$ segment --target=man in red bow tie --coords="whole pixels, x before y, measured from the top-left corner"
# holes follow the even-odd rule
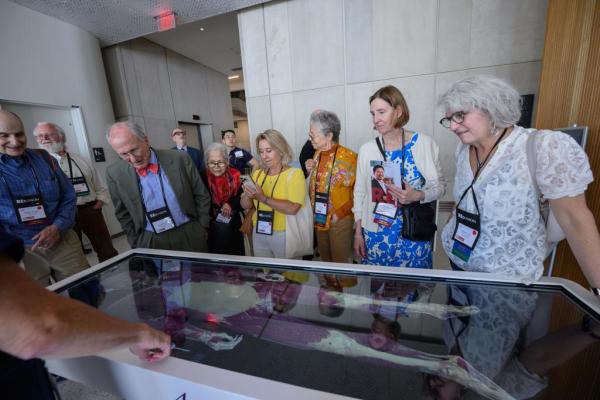
[[[107,182],[115,207],[115,213],[132,247],[206,252],[207,234],[206,229],[209,224],[210,197],[191,158],[184,152],[172,150],[159,150],[151,148],[148,138],[142,128],[132,122],[117,122],[109,130],[107,136],[109,143],[121,159],[107,168]]]

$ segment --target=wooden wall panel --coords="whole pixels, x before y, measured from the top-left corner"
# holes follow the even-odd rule
[[[590,127],[587,151],[596,180],[588,189],[586,199],[598,223],[600,212],[600,68],[600,2],[596,0],[549,0],[546,38],[542,64],[539,101],[537,105],[535,126],[539,128],[554,128],[568,126],[573,124],[586,125]],[[587,287],[587,283],[566,243],[562,243],[559,247],[555,268],[555,274],[578,282]]]
[[[553,128],[569,126],[573,124],[586,125],[590,128],[587,148],[587,152],[596,181],[588,188],[586,199],[598,225],[600,213],[600,0],[549,0],[546,33],[539,96],[536,113],[535,126],[539,128]],[[598,399],[600,391],[600,368],[597,363],[600,358],[600,345],[595,345],[550,374],[551,388],[544,393],[543,399]],[[553,275],[576,281],[585,287],[589,286],[567,244],[563,242],[559,247]],[[554,308],[551,320],[551,332],[579,320],[581,316],[572,315],[572,308],[559,306]]]

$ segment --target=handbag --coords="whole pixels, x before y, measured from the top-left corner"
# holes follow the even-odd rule
[[[435,223],[435,211],[430,203],[425,203],[415,202],[403,206],[402,209],[403,221],[402,234],[403,238],[414,241],[428,241],[432,240],[438,226]]]
[[[251,237],[253,230],[253,221],[252,223],[253,216],[256,210],[253,206],[252,208],[251,208],[247,211],[246,212],[239,230],[241,232],[245,235],[249,237]]]
[[[314,235],[313,216],[308,190],[306,190],[304,204],[295,215],[285,215],[286,219],[285,242],[285,254],[287,259],[295,258],[299,258],[305,255],[312,255],[314,251],[313,246]],[[290,181],[293,171],[288,174],[288,188]]]
[[[409,204],[403,205],[401,209],[403,218],[403,223],[401,235],[405,239],[413,241],[431,241],[433,238],[437,229],[435,222],[435,211],[431,203],[422,203],[417,201]],[[403,190],[405,187],[404,178],[405,144],[404,129],[402,129],[402,149],[401,172],[401,183]],[[385,161],[387,157],[378,136],[376,139],[377,145]]]
[[[566,238],[566,236],[549,206],[548,200],[544,199],[540,191],[537,181],[535,173],[537,166],[537,152],[534,141],[538,131],[531,129],[527,139],[526,150],[527,162],[535,193],[538,200],[540,213],[545,225],[546,231],[546,239],[548,246],[548,254],[550,254],[560,241]]]

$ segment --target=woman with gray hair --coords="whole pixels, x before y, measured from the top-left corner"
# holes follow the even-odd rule
[[[457,81],[441,96],[440,103],[447,113],[439,122],[457,135],[461,142],[456,151],[457,172],[455,177],[453,195],[457,205],[442,233],[442,243],[454,269],[490,272],[525,281],[537,280],[542,274],[544,260],[549,252],[546,224],[540,211],[540,194],[549,201],[550,208],[564,232],[581,267],[591,285],[600,288],[600,237],[592,214],[586,204],[584,191],[593,179],[586,153],[572,138],[561,132],[528,130],[516,125],[521,115],[521,99],[519,93],[505,81],[494,77],[476,76]]]
[[[242,208],[240,204],[241,186],[240,172],[229,166],[228,151],[226,146],[220,143],[210,143],[205,152],[205,161],[208,187],[211,199],[210,222],[208,233],[208,250],[212,253],[238,255],[244,255],[243,235],[239,230],[241,223],[240,212]]]
[[[316,232],[319,253],[322,261],[335,262],[348,262],[351,254],[351,248],[353,228],[353,191],[356,175],[357,154],[338,143],[341,127],[340,121],[335,113],[323,110],[316,110],[310,115],[309,136],[312,145],[316,150],[314,157],[305,162],[306,170],[310,174],[309,191],[311,203],[314,214],[314,225]]]

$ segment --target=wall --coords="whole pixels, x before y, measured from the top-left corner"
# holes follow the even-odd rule
[[[536,125],[541,128],[553,128],[569,126],[573,124],[589,126],[589,134],[586,149],[596,181],[591,184],[586,193],[587,204],[595,217],[597,226],[600,221],[600,186],[597,181],[600,168],[600,79],[600,45],[600,0],[549,0],[547,36],[544,50],[540,89],[541,99],[538,105]],[[597,398],[600,381],[600,371],[597,366],[600,355],[600,346],[596,345],[587,349],[571,359],[564,367],[551,372],[550,379],[558,384],[554,385],[551,393],[546,393],[543,399],[563,399],[567,398],[588,399]],[[568,244],[564,240],[558,248],[553,275],[572,280],[581,284],[585,287],[589,287]],[[573,313],[571,308],[558,303],[553,308],[551,329],[555,330],[580,321],[581,315]],[[585,385],[568,385],[569,382],[585,382]]]
[[[105,128],[114,121],[114,117],[98,41],[93,35],[74,26],[36,12],[5,0],[0,0],[0,46],[2,57],[0,76],[0,99],[12,102],[32,103],[60,107],[80,106],[83,114],[88,134],[88,142],[91,147],[104,147],[107,158],[107,163],[93,163],[103,176],[106,166],[116,159],[116,154],[108,150],[104,135]],[[112,234],[121,230],[114,216],[113,209],[109,206],[103,210]],[[30,147],[35,147],[36,143],[31,143]]]
[[[145,128],[152,144],[158,148],[168,148],[174,146],[169,135],[179,122],[199,123],[212,125],[214,139],[220,141],[220,130],[233,129],[233,118],[227,76],[145,39],[140,38],[103,49],[103,54],[115,112],[116,119],[132,119]],[[199,116],[201,120],[192,120],[194,114]]]
[[[292,0],[273,2],[241,11],[238,16],[251,140],[262,130],[272,127],[284,133],[297,154],[307,138],[309,113],[315,108],[324,108],[336,112],[342,121],[341,143],[355,150],[363,143],[374,137],[367,98],[379,87],[389,84],[396,85],[406,96],[411,114],[408,128],[434,136],[441,148],[443,168],[448,181],[454,177],[454,155],[457,139],[437,123],[444,113],[436,104],[439,95],[454,81],[467,75],[483,73],[496,75],[510,80],[524,94],[537,94],[545,29],[546,0],[327,0]],[[444,198],[451,199],[451,187]]]

